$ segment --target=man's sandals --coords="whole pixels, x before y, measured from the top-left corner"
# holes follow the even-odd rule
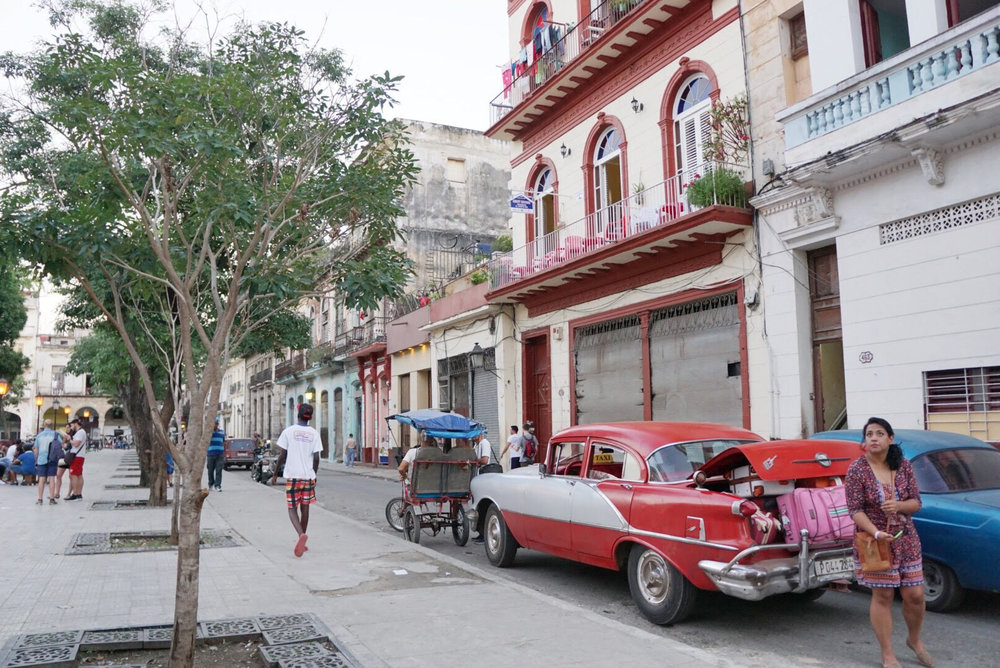
[[[306,550],[307,552],[306,542],[308,538],[307,534],[301,534],[298,538],[296,545],[294,549],[294,553],[296,557],[301,557]]]

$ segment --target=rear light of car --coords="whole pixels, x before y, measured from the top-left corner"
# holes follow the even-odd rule
[[[746,500],[741,501],[734,501],[732,505],[732,513],[735,515],[740,515],[746,517],[751,517],[757,512],[758,508],[757,504]]]

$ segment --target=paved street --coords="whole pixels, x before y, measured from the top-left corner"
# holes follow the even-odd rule
[[[773,666],[774,654],[781,654],[783,662],[818,665],[863,666],[875,665],[876,645],[867,622],[869,596],[864,592],[829,592],[813,603],[794,596],[775,597],[761,602],[746,602],[719,594],[700,594],[695,612],[683,624],[662,628],[649,624],[638,611],[630,597],[625,575],[521,549],[511,569],[495,569],[486,559],[482,545],[455,546],[449,532],[422,539],[421,545],[442,554],[603,616],[694,647],[705,648],[742,666]],[[946,615],[927,613],[926,637],[941,665],[1000,666],[1000,637],[994,632],[1000,622],[1000,594],[970,593],[962,608]],[[388,526],[382,514],[388,497],[398,494],[398,485],[390,472],[356,467],[349,475],[341,465],[322,465],[320,503],[328,509],[348,515],[392,536],[402,537]],[[918,665],[903,647],[903,624],[898,608],[896,633],[903,666]]]

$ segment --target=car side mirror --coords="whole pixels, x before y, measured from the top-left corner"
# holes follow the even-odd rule
[[[547,469],[545,464],[543,463],[539,463],[538,466],[539,477],[544,477],[547,473]]]

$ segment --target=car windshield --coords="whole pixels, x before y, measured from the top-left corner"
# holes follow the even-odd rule
[[[912,463],[919,490],[923,493],[940,493],[992,489],[1000,489],[1000,450],[969,448],[934,451],[915,458]]]
[[[748,440],[724,439],[714,439],[709,440],[670,444],[661,447],[647,458],[651,482],[673,482],[687,479],[692,473],[700,468],[710,459],[730,448],[740,444],[752,442]]]

